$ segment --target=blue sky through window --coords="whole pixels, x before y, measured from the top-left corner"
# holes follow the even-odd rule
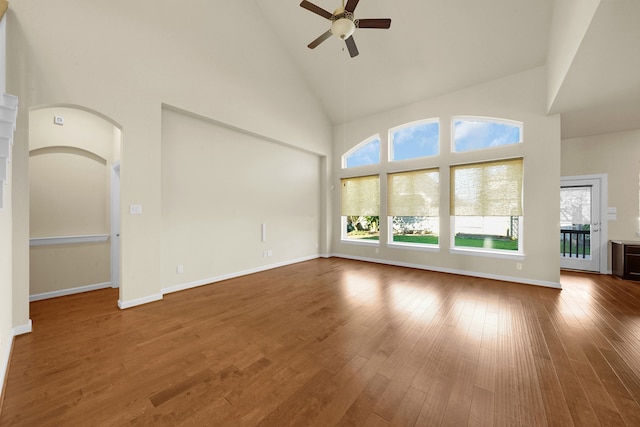
[[[439,155],[439,122],[430,122],[417,124],[391,130],[390,135],[392,143],[392,161],[404,160],[435,155]]]
[[[361,147],[346,157],[345,162],[345,167],[349,168],[380,163],[380,138],[376,138],[370,140]]]
[[[482,120],[464,119],[464,120],[454,120],[454,151],[458,152],[462,152],[504,145],[515,144],[521,142],[521,125],[487,120]]]

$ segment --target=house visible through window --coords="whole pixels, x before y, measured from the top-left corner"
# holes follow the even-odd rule
[[[380,195],[380,184],[378,175],[369,176],[350,178],[345,178],[341,180],[341,193],[342,239],[348,239],[366,241],[366,240],[379,241],[379,217]]]
[[[523,158],[512,159],[455,166],[451,166],[451,186],[450,207],[452,222],[453,247],[472,248],[480,248],[487,250],[522,252],[520,237],[520,231],[522,219],[522,194]]]

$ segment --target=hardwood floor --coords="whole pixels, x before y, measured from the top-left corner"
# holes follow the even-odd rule
[[[104,290],[31,303],[34,332],[16,338],[0,422],[1,426],[110,426],[115,425],[246,426],[436,426],[440,425],[505,426],[640,426],[640,284],[602,275],[562,272],[563,291],[552,289],[333,258],[310,261],[165,296],[163,301],[121,311],[116,306],[117,290]]]

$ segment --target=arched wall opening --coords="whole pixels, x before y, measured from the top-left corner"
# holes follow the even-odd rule
[[[32,109],[29,113],[29,161],[30,293],[31,301],[108,287],[118,287],[120,274],[119,269],[120,250],[119,231],[113,224],[119,224],[119,206],[114,208],[114,203],[119,203],[119,179],[122,133],[120,126],[101,114],[83,107],[71,105],[56,105]]]

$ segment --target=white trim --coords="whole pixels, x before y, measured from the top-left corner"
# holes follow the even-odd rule
[[[33,329],[32,328],[32,320],[28,318],[28,322],[26,324],[17,326],[12,329],[13,336],[23,335],[24,334],[31,333]]]
[[[350,169],[362,167],[367,166],[379,166],[382,161],[382,141],[380,133],[377,133],[364,140],[357,144],[342,155],[341,160],[341,170]],[[376,163],[369,164],[357,166],[347,167],[347,158],[349,157],[357,151],[376,140],[378,140],[380,147],[380,161]]]
[[[31,238],[30,237],[29,242],[30,246],[36,246],[57,245],[68,244],[85,243],[102,242],[107,241],[109,237],[109,234],[97,234],[95,235],[64,236],[49,237]]]
[[[412,128],[427,124],[438,123],[438,141],[440,141],[440,117],[434,117],[436,118],[422,119],[413,121],[393,127],[388,129],[387,134],[387,142],[388,148],[387,159],[388,163],[394,163],[403,162],[411,160],[422,159],[429,157],[435,157],[440,155],[440,148],[438,143],[438,153],[424,156],[415,157],[399,160],[393,160],[394,151],[394,147],[392,133],[408,128]]]
[[[311,256],[301,258],[278,263],[232,273],[222,275],[187,283],[167,287],[162,289],[162,293],[165,294],[181,291],[209,284],[243,276],[294,264],[319,258],[318,254]]]
[[[562,176],[560,179],[560,185],[566,181],[599,180],[600,182],[600,232],[600,264],[599,273],[604,274],[612,274],[608,266],[609,241],[608,236],[608,224],[609,220],[607,219],[608,199],[608,174],[587,174],[589,175],[573,176]]]
[[[35,294],[29,296],[29,301],[32,302],[37,301],[80,293],[96,290],[108,288],[112,287],[111,282],[102,283],[71,288],[43,293]]]
[[[4,390],[6,375],[8,371],[10,360],[13,343],[14,337],[12,334],[9,334],[8,340],[5,344],[5,347],[2,356],[0,360],[0,399],[5,397],[1,394]]]
[[[468,116],[463,115],[459,116],[451,116],[450,120],[451,132],[451,136],[450,147],[451,153],[462,153],[473,152],[507,146],[515,146],[524,143],[524,122],[510,119],[484,116]],[[520,140],[516,143],[511,143],[503,145],[483,147],[475,149],[463,151],[455,151],[455,121],[473,121],[487,123],[494,123],[517,127],[520,129]]]
[[[411,243],[403,242],[405,243],[397,242],[387,243],[386,246],[393,249],[401,249],[422,251],[433,252],[440,252],[440,248],[439,245],[427,244]]]
[[[340,243],[349,244],[361,245],[366,246],[376,246],[376,247],[380,246],[380,241],[378,240],[367,239],[349,238],[344,238],[342,239],[341,239]]]
[[[528,279],[524,278],[507,276],[497,275],[453,269],[416,264],[393,261],[388,260],[354,256],[342,254],[334,254],[331,256],[335,257],[355,260],[395,266],[413,268],[423,270],[447,273],[466,276],[483,278],[501,281],[511,282],[553,288],[558,289],[562,289],[560,282],[552,282]]]
[[[160,301],[163,299],[163,293],[154,294],[132,300],[126,301],[119,299],[117,303],[119,308],[123,310],[133,307],[153,302]]]
[[[120,242],[121,220],[120,212],[121,202],[120,167],[120,163],[118,162],[112,166],[110,176],[110,265],[110,278],[113,288],[119,287],[120,279],[120,266],[121,262],[120,255],[121,251]]]
[[[464,249],[461,247],[454,248],[450,248],[449,252],[452,254],[485,257],[502,259],[521,260],[525,260],[525,254],[518,252],[513,252],[513,253],[505,251],[493,250],[479,248],[475,249],[470,248],[468,249]]]

